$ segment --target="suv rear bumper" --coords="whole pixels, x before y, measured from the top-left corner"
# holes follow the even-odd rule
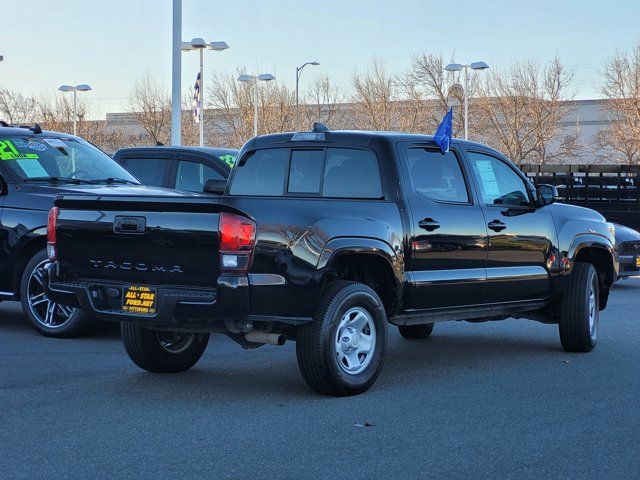
[[[640,255],[619,255],[619,270],[618,277],[624,277],[632,275],[636,275],[640,274],[640,268],[638,265],[638,259],[640,259]]]
[[[172,327],[183,323],[187,320],[200,320],[239,319],[247,317],[249,309],[249,283],[246,276],[238,275],[220,276],[216,288],[193,288],[178,286],[156,285],[146,285],[156,291],[156,314],[139,314],[122,310],[122,296],[129,283],[87,279],[72,281],[63,281],[58,276],[55,262],[46,266],[45,284],[44,288],[47,297],[57,303],[79,308],[102,320],[121,322],[135,322],[147,325]]]

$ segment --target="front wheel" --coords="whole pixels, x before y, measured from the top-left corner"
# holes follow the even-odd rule
[[[44,268],[49,261],[45,250],[41,250],[33,256],[24,269],[22,276],[20,288],[20,294],[23,310],[34,328],[42,335],[59,338],[70,338],[79,336],[87,332],[92,324],[91,320],[82,310],[52,302],[46,296],[44,290],[44,276],[46,272]]]
[[[589,352],[595,347],[597,338],[599,323],[599,286],[598,275],[592,264],[576,262],[570,275],[564,297],[562,301],[559,324],[559,331],[561,343],[566,352]]]
[[[386,313],[382,302],[376,293],[366,285],[360,283],[339,281],[328,286],[321,300],[321,304],[313,322],[300,328],[297,333],[296,351],[299,368],[304,379],[310,387],[322,394],[337,396],[346,396],[359,394],[369,389],[377,378],[382,368],[387,348],[387,322]]]
[[[209,333],[167,332],[148,329],[136,324],[124,322],[121,325],[121,335],[126,352],[134,363],[139,367],[145,370],[156,373],[176,373],[186,371],[195,365],[204,353],[210,337]]]

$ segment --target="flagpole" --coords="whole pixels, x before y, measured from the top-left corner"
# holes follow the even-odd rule
[[[203,48],[199,49],[200,57],[200,64],[199,95],[199,100],[198,98],[199,106],[199,141],[200,147],[204,147],[204,124],[203,120],[204,116],[203,100],[204,96],[203,81],[204,80],[203,73]]]

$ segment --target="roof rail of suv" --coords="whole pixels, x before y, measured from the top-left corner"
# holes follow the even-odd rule
[[[27,129],[31,131],[36,134],[41,134],[42,132],[42,130],[39,124],[35,122],[34,126],[26,125],[22,125],[18,128],[22,128]]]

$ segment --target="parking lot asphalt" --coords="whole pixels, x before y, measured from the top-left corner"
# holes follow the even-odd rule
[[[298,372],[293,344],[245,351],[224,336],[213,336],[205,356],[192,371],[174,375],[151,374],[138,370],[125,355],[116,326],[103,326],[92,336],[71,341],[42,338],[27,325],[17,303],[0,304],[0,478],[347,478],[640,478],[640,279],[631,279],[614,286],[608,308],[602,314],[598,346],[591,354],[567,354],[561,350],[556,326],[521,320],[472,324],[464,322],[437,324],[430,340],[404,341],[392,326],[387,361],[378,382],[368,393],[347,399],[318,396],[306,386]]]

